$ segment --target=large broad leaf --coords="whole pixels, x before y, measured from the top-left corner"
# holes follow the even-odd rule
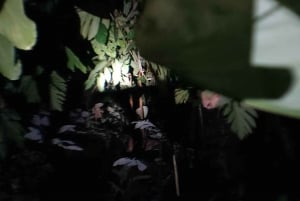
[[[265,10],[269,16],[269,23],[266,23],[266,19],[255,21],[253,16],[254,12],[253,8],[257,9],[253,4],[264,0],[246,0],[242,2],[231,0],[224,1],[212,0],[153,0],[148,2],[137,28],[137,44],[141,51],[142,55],[146,58],[167,66],[188,82],[199,87],[213,90],[239,99],[252,98],[246,102],[257,108],[272,112],[300,117],[299,109],[300,95],[300,88],[298,66],[290,63],[291,55],[296,55],[300,50],[300,41],[298,31],[300,24],[299,19],[295,19],[296,15],[292,16],[286,8],[282,7],[284,14],[278,17],[277,22],[269,10]],[[260,54],[260,58],[268,59],[269,62],[253,62],[253,57]],[[262,48],[258,53],[257,43],[263,43]],[[277,27],[283,28],[281,33],[274,32]],[[265,98],[258,102],[254,98]],[[275,50],[279,50],[280,54],[274,54]],[[290,19],[285,19],[286,15],[290,15]],[[274,0],[265,0],[269,2]]]
[[[80,30],[83,37],[88,39],[89,40],[93,39],[96,35],[97,34],[100,21],[100,18],[96,16],[82,10],[78,10],[78,13],[80,18],[81,30]]]
[[[5,77],[11,80],[17,80],[21,74],[22,71],[20,62],[15,63],[15,50],[12,44],[4,37],[0,35],[0,74],[1,74]]]
[[[51,75],[50,92],[50,100],[51,108],[54,110],[62,111],[63,109],[63,104],[65,100],[66,96],[67,87],[66,82],[62,77],[58,75],[56,71],[53,71]]]
[[[13,45],[20,49],[28,50],[32,48],[36,41],[37,36],[35,23],[26,16],[24,12],[23,1],[21,0],[6,0],[0,13],[0,34],[4,35]]]

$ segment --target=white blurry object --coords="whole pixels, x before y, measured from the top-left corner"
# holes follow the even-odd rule
[[[134,158],[133,159],[126,157],[122,158],[121,158],[117,160],[113,163],[113,166],[125,166],[123,165],[130,167],[137,166],[138,170],[140,171],[144,171],[147,167],[144,163],[139,160],[138,160]]]
[[[274,0],[255,0],[255,11],[254,15],[257,20],[255,21],[253,29],[252,51],[251,56],[251,62],[253,66],[261,66],[274,68],[279,67],[285,67],[289,69],[293,77],[292,83],[290,89],[281,97],[275,100],[261,99],[251,99],[245,100],[245,103],[256,108],[292,116],[299,116],[300,112],[300,58],[299,54],[300,50],[300,17],[291,10],[278,2]],[[274,8],[277,8],[266,16],[263,15]]]
[[[52,144],[56,145],[64,149],[68,150],[79,151],[83,151],[84,149],[76,144],[75,142],[68,140],[62,140],[58,138],[54,138],[53,140],[52,138]]]
[[[62,126],[59,130],[58,133],[71,132],[76,132],[75,127],[76,129],[76,125],[66,125]]]
[[[136,109],[136,114],[141,118],[139,119],[143,119],[147,117],[148,113],[148,107],[147,106],[143,106],[141,109],[140,107]],[[142,109],[143,107],[143,111]]]
[[[29,132],[24,135],[24,138],[34,141],[38,141],[39,143],[43,142],[43,137],[41,131],[39,129],[32,127],[28,127],[29,131]]]

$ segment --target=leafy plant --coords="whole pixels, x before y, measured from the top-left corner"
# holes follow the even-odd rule
[[[175,90],[175,103],[178,104],[182,104],[187,103],[188,99],[189,101],[189,97],[190,95],[189,90],[185,89],[182,89],[178,88],[176,89]]]
[[[100,18],[82,10],[78,9],[78,13],[81,23],[81,33],[83,37],[90,41],[94,50],[97,55],[94,59],[95,67],[89,72],[89,76],[85,83],[86,89],[92,89],[93,87],[99,91],[114,89],[120,89],[137,86],[154,84],[155,79],[164,80],[169,76],[169,71],[160,65],[145,60],[140,56],[138,51],[135,46],[133,39],[134,33],[134,25],[139,12],[137,8],[139,2],[135,1],[124,1],[124,7],[122,12],[117,10],[111,15],[111,19]]]
[[[62,106],[65,100],[66,96],[66,92],[67,88],[66,81],[55,71],[53,71],[51,75],[50,91],[50,100],[51,108],[54,110],[62,111],[63,110],[63,106]]]
[[[252,108],[244,105],[236,101],[231,100],[231,101],[226,104],[222,107],[223,114],[226,118],[227,116],[227,121],[231,126],[231,130],[237,134],[240,139],[244,139],[247,135],[253,132],[253,130],[256,126],[255,118],[258,116],[256,111]]]
[[[74,72],[76,68],[82,72],[82,73],[86,73],[87,71],[87,70],[86,66],[84,66],[78,57],[74,54],[72,50],[67,47],[65,47],[68,60],[67,66],[70,70]]]

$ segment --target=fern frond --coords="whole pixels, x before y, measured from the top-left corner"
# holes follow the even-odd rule
[[[66,98],[66,94],[67,88],[66,82],[62,77],[58,75],[56,71],[53,71],[51,75],[50,90],[50,104],[52,109],[55,110],[62,111],[63,109],[63,107],[62,106]]]
[[[187,102],[189,98],[189,90],[185,89],[181,89],[177,88],[179,89],[175,89],[175,103],[178,104],[183,104]]]
[[[251,134],[256,126],[255,118],[257,118],[257,112],[252,108],[244,106],[246,105],[241,104],[236,101],[231,101],[227,104],[225,104],[222,108],[223,114],[226,118],[227,116],[227,122],[232,125],[231,126],[231,130],[235,133],[237,134],[240,139],[244,139],[247,135]]]

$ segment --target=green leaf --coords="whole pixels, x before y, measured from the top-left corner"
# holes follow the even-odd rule
[[[100,22],[100,18],[98,17],[93,17],[93,19],[92,19],[88,35],[88,40],[90,40],[94,38],[97,34],[99,29]]]
[[[84,38],[89,39],[87,40],[92,40],[96,35],[98,30],[100,19],[100,18],[82,10],[78,10],[78,14],[80,19],[80,30],[83,37]]]
[[[83,65],[78,57],[74,54],[72,50],[67,47],[65,47],[68,60],[68,61],[67,65],[70,70],[74,72],[76,67],[78,69],[83,73],[86,73],[87,71],[87,70],[86,66]]]
[[[225,117],[227,117],[227,122],[232,125],[231,126],[231,130],[241,139],[245,139],[244,138],[251,133],[256,126],[255,117],[257,117],[257,115],[256,111],[252,108],[244,105],[232,100],[221,108]]]
[[[22,70],[20,62],[15,63],[15,50],[12,44],[4,37],[0,34],[0,73],[5,77],[11,80],[16,80],[20,77]]]
[[[20,49],[28,50],[32,48],[36,42],[37,35],[35,23],[26,16],[24,12],[23,0],[6,0],[0,13],[0,34],[2,34],[15,46]]]
[[[20,91],[25,95],[27,102],[32,103],[39,103],[41,99],[38,91],[36,79],[35,81],[32,76],[28,75],[25,76],[23,76],[21,80]]]
[[[63,109],[63,107],[62,107],[66,97],[67,86],[65,81],[62,77],[58,75],[56,71],[53,71],[51,75],[50,92],[50,101],[51,107],[53,110],[62,111]]]
[[[96,41],[102,44],[106,44],[108,39],[108,30],[105,26],[105,25],[101,23],[100,22],[98,31],[95,37]]]
[[[187,102],[189,98],[189,90],[179,89],[175,89],[175,103],[178,104],[183,104]]]
[[[99,74],[99,72],[103,70],[103,69],[111,64],[109,63],[111,62],[103,60],[105,61],[103,61],[99,62],[95,67],[90,73],[88,78],[85,82],[85,89],[87,90],[91,88],[91,87],[96,85],[97,78]]]
[[[98,75],[97,73],[90,73],[89,77],[88,78],[85,82],[85,90],[87,90],[91,88],[95,85],[96,81],[96,79]]]

